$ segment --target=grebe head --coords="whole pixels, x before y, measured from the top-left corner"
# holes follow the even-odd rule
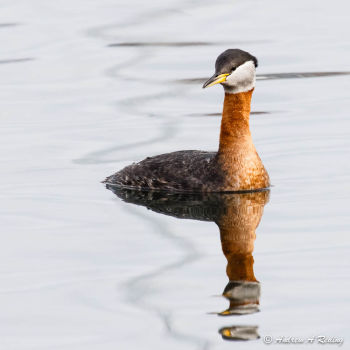
[[[215,64],[215,72],[213,76],[204,83],[203,88],[209,87],[219,83],[223,85],[225,92],[234,94],[236,93],[248,91],[254,88],[255,84],[255,70],[258,64],[257,58],[245,51],[238,49],[228,49],[219,55]]]

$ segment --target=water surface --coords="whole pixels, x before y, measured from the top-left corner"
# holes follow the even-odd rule
[[[157,1],[146,4],[140,1],[61,1],[56,3],[39,0],[23,2],[4,0],[0,10],[1,140],[0,158],[1,166],[2,227],[0,280],[1,328],[0,346],[5,349],[193,349],[265,349],[265,336],[307,338],[320,335],[344,338],[344,348],[348,342],[349,306],[349,170],[349,77],[348,2],[339,0],[336,5],[317,1],[217,1]],[[202,91],[202,82],[213,74],[216,56],[228,47],[237,47],[249,51],[259,58],[258,79],[253,98],[251,125],[254,141],[273,182],[268,201],[236,196],[226,199],[214,199],[214,208],[231,208],[250,224],[244,259],[237,256],[236,245],[225,240],[210,198],[175,199],[175,215],[167,215],[121,199],[99,182],[121,167],[150,155],[183,149],[217,149],[223,93],[219,85]],[[146,197],[146,206],[152,208],[162,198]],[[254,234],[256,222],[249,221],[261,215],[261,221]],[[288,345],[271,344],[270,348],[285,349]],[[233,277],[228,266],[243,275]],[[304,344],[299,349],[321,346]],[[333,350],[338,345],[322,345]]]

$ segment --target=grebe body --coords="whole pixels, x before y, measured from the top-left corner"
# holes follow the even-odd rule
[[[113,175],[106,178],[105,183],[113,186],[144,190],[156,190],[180,192],[217,192],[240,191],[251,191],[268,188],[270,184],[269,176],[262,163],[253,143],[249,127],[249,120],[251,99],[255,84],[255,69],[257,65],[257,59],[248,53],[238,49],[225,50],[217,59],[215,74],[204,84],[203,88],[221,83],[225,90],[225,94],[221,126],[219,148],[217,152],[210,152],[190,150],[169,153],[147,158],[138,163],[131,164]]]

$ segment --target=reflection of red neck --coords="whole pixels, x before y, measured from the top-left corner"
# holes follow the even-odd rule
[[[226,273],[230,281],[257,281],[255,277],[253,268],[254,260],[252,254],[247,254],[245,255],[227,255],[226,257],[228,261]]]
[[[220,232],[220,238],[223,252],[227,260],[227,265],[226,272],[230,281],[257,281],[254,275],[253,267],[254,261],[252,254],[254,249],[254,244],[256,237],[255,231],[259,224],[263,213],[264,205],[268,202],[269,196],[269,191],[256,192],[237,194],[231,194],[226,196],[225,203],[225,208],[215,221],[219,228]]]
[[[220,230],[221,236],[222,249],[227,261],[226,273],[230,281],[257,281],[255,277],[253,268],[254,260],[252,254],[254,248],[255,232],[244,232],[237,229],[233,232],[228,233],[226,229]]]
[[[225,153],[234,147],[238,147],[245,138],[251,140],[251,136],[249,128],[249,119],[253,89],[249,91],[233,94],[225,93],[224,105],[223,109],[221,127],[219,149],[219,153]]]

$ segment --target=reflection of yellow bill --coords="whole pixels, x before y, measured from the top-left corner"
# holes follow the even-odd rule
[[[230,74],[221,74],[217,76],[213,76],[208,80],[204,83],[203,88],[210,87],[216,84],[221,83],[225,81],[226,81],[226,77]]]
[[[231,333],[229,329],[223,329],[222,332],[223,335],[227,337],[230,337],[231,335]]]

